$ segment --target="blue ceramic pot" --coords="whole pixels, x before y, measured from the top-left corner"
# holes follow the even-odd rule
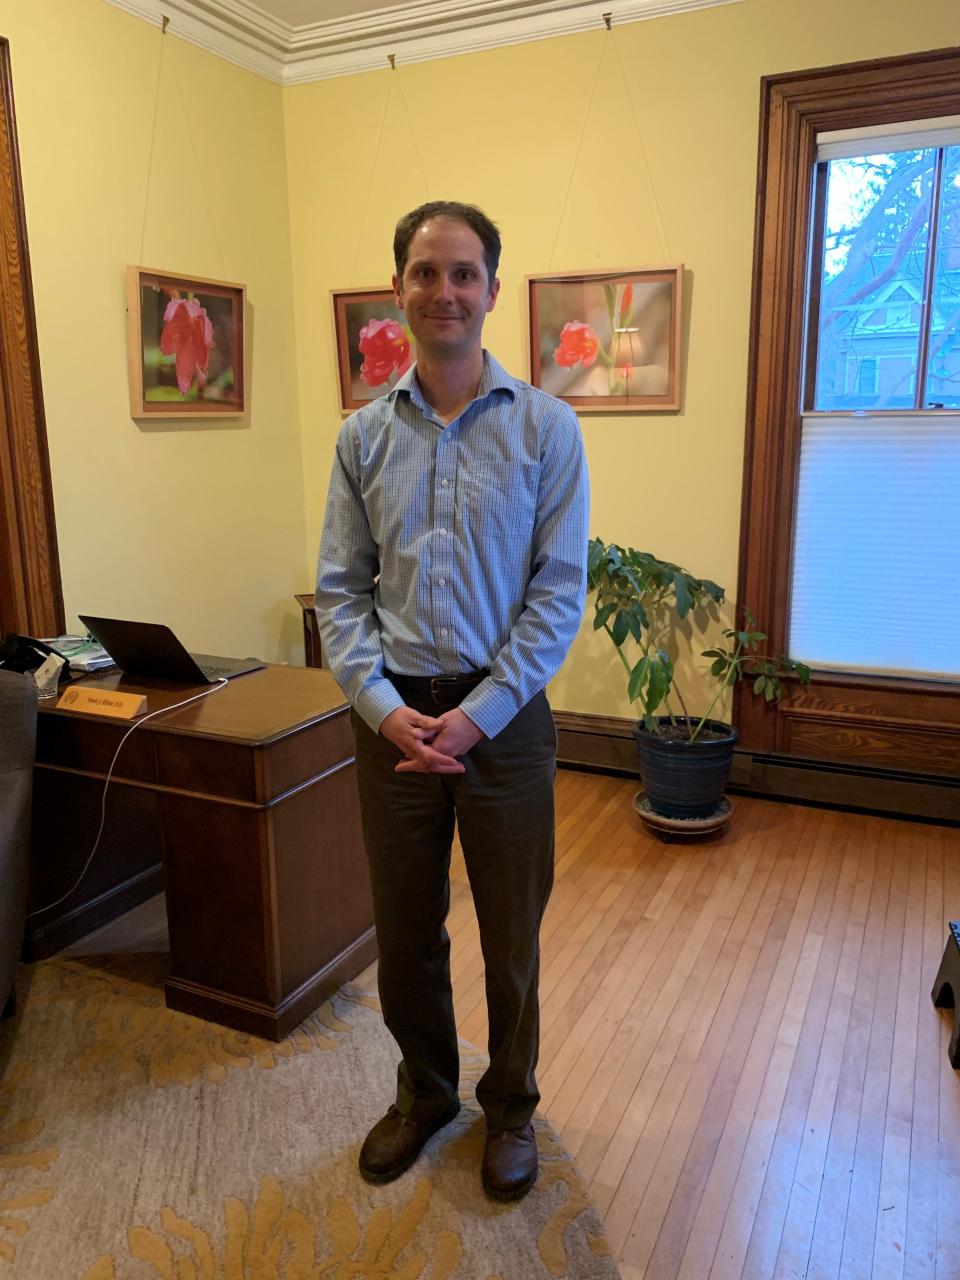
[[[642,779],[650,805],[656,813],[673,818],[704,818],[716,811],[724,792],[738,735],[733,726],[709,719],[704,727],[721,736],[706,738],[700,737],[693,742],[680,738],[663,738],[647,731],[642,721],[637,723],[635,730]],[[670,717],[657,717],[658,726],[670,726]],[[684,717],[675,717],[676,725],[685,726],[689,723]]]

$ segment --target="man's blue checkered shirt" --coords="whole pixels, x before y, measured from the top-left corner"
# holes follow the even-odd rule
[[[325,662],[353,705],[373,730],[403,701],[383,671],[424,677],[490,668],[490,676],[469,693],[460,707],[488,737],[494,737],[557,672],[577,631],[584,604],[587,538],[588,482],[579,423],[570,406],[512,377],[487,352],[476,399],[446,428],[423,398],[412,367],[391,391],[345,420],[337,442],[318,562],[316,604]]]

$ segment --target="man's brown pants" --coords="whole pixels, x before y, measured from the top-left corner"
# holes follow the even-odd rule
[[[363,832],[370,868],[379,952],[379,988],[384,1018],[403,1055],[398,1071],[397,1106],[401,1114],[431,1116],[446,1111],[458,1093],[459,1057],[449,969],[450,942],[445,923],[450,901],[449,864],[456,821],[478,919],[486,976],[489,1066],[477,1086],[476,1095],[491,1128],[513,1128],[528,1122],[540,1098],[534,1077],[539,1047],[539,927],[553,883],[556,734],[546,696],[541,692],[493,739],[483,739],[464,758],[465,774],[449,775],[394,772],[401,751],[353,715]],[[450,707],[405,692],[406,704],[435,717]]]

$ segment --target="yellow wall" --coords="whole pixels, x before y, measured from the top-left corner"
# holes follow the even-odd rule
[[[304,511],[295,361],[281,89],[99,0],[2,0],[0,30],[10,43],[43,383],[68,628],[75,629],[77,611],[168,622],[194,650],[302,661],[301,627],[292,592],[310,588],[304,556]],[[127,389],[124,267],[135,263],[246,284],[252,318],[251,410],[243,421],[138,425],[130,418]],[[163,59],[149,198],[146,185],[162,42]]]
[[[480,203],[500,224],[504,241],[500,300],[485,329],[487,344],[513,372],[526,376],[522,278],[527,273],[684,262],[687,274],[686,377],[682,413],[581,417],[592,476],[592,534],[652,551],[736,591],[760,86],[762,75],[960,43],[960,9],[937,0],[804,0],[746,0],[736,4],[596,32],[291,88],[284,97],[304,440],[307,542],[312,551],[320,526],[329,460],[338,424],[327,289],[389,283],[391,228],[398,215],[425,198],[454,198]],[[600,714],[630,715],[622,670],[606,637],[591,632],[589,616],[551,693],[554,707]],[[376,136],[392,74],[395,80],[378,161],[373,167]],[[621,60],[643,140],[649,179],[620,70]],[[575,168],[581,129],[596,80],[596,90]]]
[[[593,482],[592,532],[654,551],[734,589],[737,566],[760,76],[960,43],[960,9],[941,0],[756,0],[559,39],[282,89],[167,36],[147,230],[140,250],[160,32],[99,0],[1,0],[0,33],[10,37],[67,608],[169,619],[195,648],[300,660],[299,624],[288,595],[310,584],[334,439],[339,428],[329,289],[389,283],[392,227],[399,214],[428,197],[475,200],[499,221],[504,235],[503,288],[485,335],[492,350],[520,376],[526,372],[522,277],[539,271],[686,263],[685,404],[681,414],[582,417]],[[244,426],[138,428],[127,413],[122,267],[135,262],[246,282],[254,313],[253,411]],[[620,667],[587,623],[551,693],[556,707],[602,714],[629,714]],[[631,103],[639,121],[650,178],[636,138]],[[576,168],[574,162],[590,94],[593,100]],[[626,97],[617,50],[631,86]]]

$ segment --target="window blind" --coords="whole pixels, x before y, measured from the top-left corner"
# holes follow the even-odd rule
[[[960,115],[851,129],[823,132],[817,135],[817,162],[905,150],[913,150],[951,146],[960,143]]]
[[[789,655],[816,668],[960,680],[960,417],[912,415],[908,418],[811,417],[803,420],[789,628]]]

